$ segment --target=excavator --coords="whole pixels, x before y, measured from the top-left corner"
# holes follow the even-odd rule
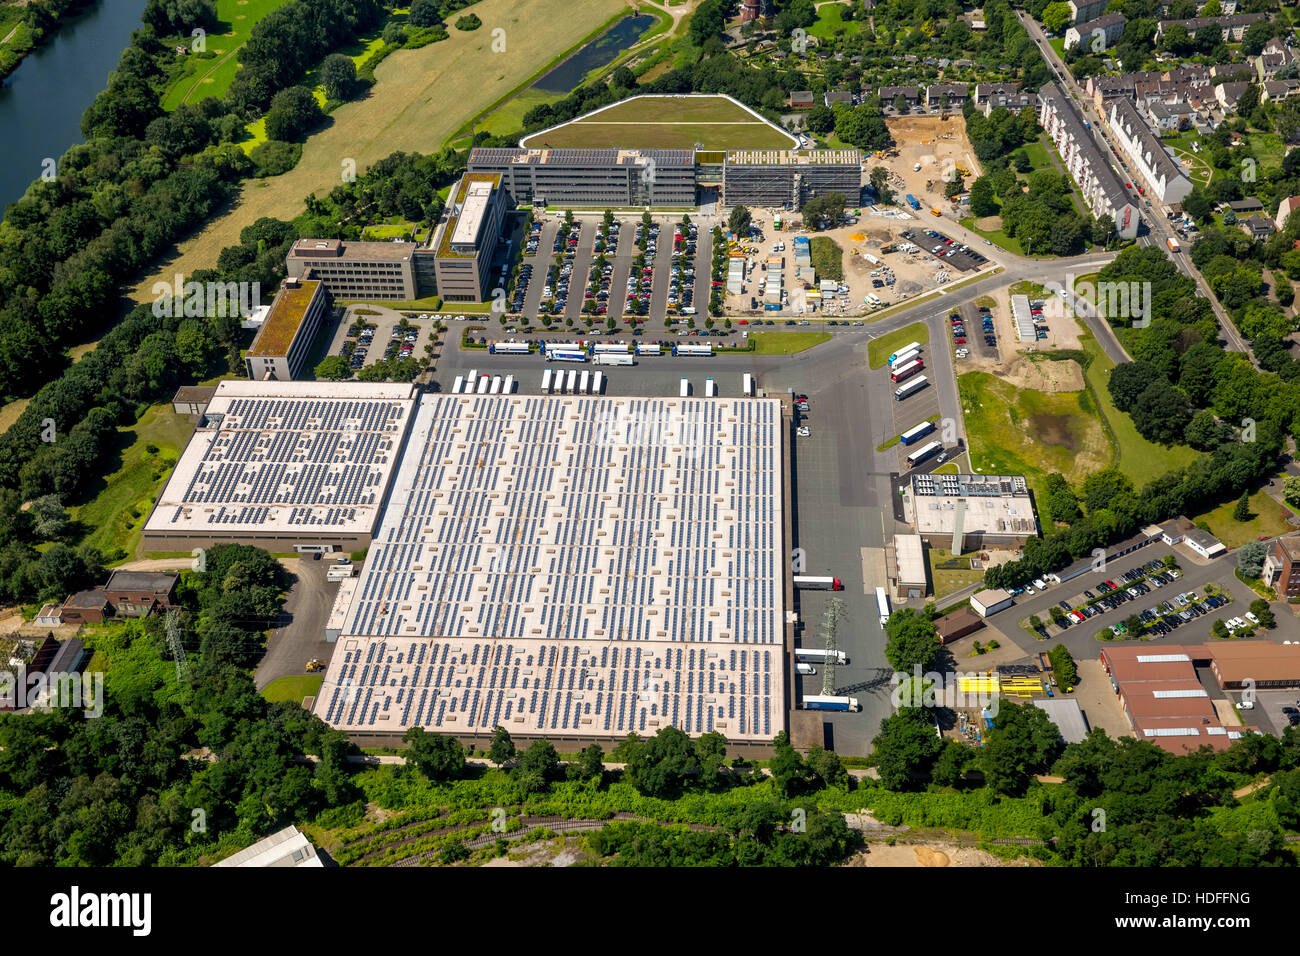
[[[326,668],[325,662],[318,659],[311,659],[306,664],[306,671],[310,673],[322,671]]]

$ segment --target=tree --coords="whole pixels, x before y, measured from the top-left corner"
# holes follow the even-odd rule
[[[569,776],[574,779],[586,781],[593,780],[600,781],[603,777],[604,772],[603,751],[599,744],[593,743],[579,753],[578,760],[571,762],[568,766]]]
[[[1257,579],[1261,576],[1264,562],[1267,557],[1269,549],[1266,543],[1258,541],[1253,541],[1245,544],[1238,549],[1237,567],[1243,576],[1250,579]]]
[[[1212,450],[1222,442],[1222,431],[1213,413],[1207,409],[1202,409],[1195,413],[1184,432],[1184,441],[1193,448],[1208,451]]]
[[[912,608],[906,608],[895,611],[885,625],[888,637],[885,653],[887,660],[895,670],[910,675],[918,665],[922,671],[929,670],[938,655],[940,647],[935,626],[927,617]]]
[[[1056,679],[1058,687],[1063,691],[1067,692],[1077,685],[1078,681],[1077,668],[1074,661],[1067,648],[1062,644],[1057,644],[1048,655],[1053,668],[1053,675]]]
[[[1134,425],[1140,434],[1149,441],[1171,446],[1181,440],[1191,420],[1191,413],[1186,397],[1171,386],[1164,378],[1152,382],[1140,395],[1129,411]],[[1112,373],[1112,381],[1115,372],[1126,366],[1118,366]]]
[[[1283,481],[1283,496],[1285,501],[1289,504],[1300,506],[1300,476],[1286,476]]]
[[[1251,516],[1249,498],[1249,491],[1247,489],[1242,491],[1234,509],[1232,517],[1235,521],[1244,522],[1250,520]]]
[[[677,728],[670,726],[664,728],[636,748],[626,763],[625,778],[643,795],[665,799],[674,799],[680,795],[689,779],[698,773],[699,765],[689,736]]]
[[[611,77],[611,85],[615,88],[620,90],[629,91],[634,90],[637,85],[635,74],[627,66],[621,66],[615,69]]]
[[[434,26],[443,23],[437,0],[412,0],[409,7],[408,18],[410,25],[419,28]]]
[[[458,30],[465,31],[472,31],[482,27],[482,20],[474,14],[470,13],[459,18],[455,21],[455,25]]]
[[[882,722],[880,732],[873,741],[874,754],[881,784],[889,790],[898,791],[914,788],[923,781],[944,743],[936,736],[929,712],[923,708],[905,707]]]
[[[68,512],[64,509],[60,495],[48,494],[33,500],[27,512],[32,524],[32,531],[38,539],[47,541],[57,538],[66,530],[69,519]]]
[[[815,744],[810,748],[807,760],[807,767],[818,780],[822,788],[831,787],[837,787],[848,788],[850,781],[849,775],[838,755],[833,751],[825,749]]]
[[[318,379],[339,380],[348,378],[351,372],[348,360],[338,355],[331,355],[322,360],[315,368],[315,374]]]
[[[1128,411],[1147,388],[1159,378],[1159,372],[1152,366],[1147,363],[1135,361],[1121,364],[1112,369],[1107,387],[1117,408],[1122,411]]]
[[[931,775],[933,782],[942,786],[955,786],[960,783],[965,770],[975,760],[975,754],[968,746],[953,740],[947,740],[932,767]]]
[[[899,93],[895,97],[892,103],[893,108],[897,114],[904,114],[909,112],[909,106],[907,98],[903,94]]]
[[[1069,6],[1063,2],[1054,2],[1047,5],[1043,10],[1041,17],[1043,23],[1047,30],[1053,33],[1061,33],[1073,19]]]
[[[970,206],[971,214],[976,217],[983,217],[995,215],[998,209],[993,189],[992,182],[988,176],[979,176],[972,182],[970,190]]]
[[[832,109],[820,102],[810,110],[806,117],[806,124],[809,131],[819,135],[829,134],[835,127],[835,117]]]
[[[790,744],[786,734],[783,730],[774,740],[774,752],[769,765],[777,790],[786,798],[800,792],[809,772],[809,768]]]
[[[420,726],[408,728],[402,739],[408,746],[407,761],[414,764],[420,772],[433,782],[443,782],[456,779],[463,775],[466,763],[464,748],[456,738],[434,733],[427,733]]]
[[[748,208],[742,205],[736,205],[732,210],[728,219],[728,229],[739,237],[744,237],[748,236],[752,218]]]
[[[511,777],[526,794],[546,791],[550,781],[554,778],[559,766],[559,756],[553,745],[548,740],[536,740],[521,754],[515,767],[511,772]]]
[[[270,109],[266,115],[265,129],[269,138],[289,142],[300,142],[323,120],[324,115],[312,92],[304,87],[294,86],[280,91],[272,98]]]
[[[494,728],[488,751],[488,757],[499,769],[505,762],[514,758],[516,754],[516,747],[509,733],[503,726],[498,725]]]
[[[1276,623],[1274,614],[1271,609],[1267,600],[1263,598],[1257,598],[1251,602],[1249,609],[1259,619],[1259,626],[1268,628],[1272,628]]]
[[[979,756],[988,787],[996,793],[1015,795],[1023,793],[1032,775],[1046,771],[1064,749],[1059,730],[1044,711],[1028,703],[1021,706],[1003,698],[999,705],[992,729],[987,733],[985,746],[981,750]]]
[[[352,58],[340,53],[335,53],[327,57],[323,62],[320,69],[320,77],[325,89],[327,98],[331,100],[346,100],[351,96],[357,81],[356,68]]]

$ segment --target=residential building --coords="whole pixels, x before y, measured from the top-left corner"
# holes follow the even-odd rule
[[[1289,217],[1295,210],[1300,209],[1300,196],[1285,197],[1280,203],[1275,221],[1278,231],[1282,231]]]
[[[1265,208],[1261,200],[1256,197],[1245,197],[1243,200],[1231,201],[1225,205],[1230,209],[1239,217],[1250,214],[1262,212]]]
[[[1288,535],[1276,539],[1273,543],[1272,550],[1265,560],[1261,577],[1265,585],[1274,589],[1279,597],[1287,600],[1300,599],[1300,537]]]
[[[1240,222],[1241,228],[1257,241],[1267,240],[1275,230],[1274,222],[1264,216],[1254,215]]]
[[[61,619],[64,624],[101,623],[110,612],[106,593],[101,589],[95,588],[74,593],[65,600],[62,607]]]
[[[1104,14],[1098,18],[1071,26],[1065,33],[1064,44],[1066,48],[1082,46],[1090,53],[1100,53],[1113,47],[1123,33],[1126,25],[1126,19],[1120,12]]]
[[[494,259],[501,244],[507,206],[507,201],[500,173],[466,173],[452,190],[441,220],[435,229],[428,245],[433,254],[435,282],[439,296],[445,302],[481,302],[490,298],[494,287],[501,285],[494,271]]]
[[[1115,223],[1117,236],[1128,239],[1136,239],[1141,215],[1136,204],[1115,172],[1109,159],[1101,150],[1067,95],[1055,83],[1048,83],[1040,91],[1039,122],[1047,132],[1080,191],[1085,203],[1094,216],[1110,215]]]
[[[1261,86],[1260,100],[1264,102],[1274,102],[1286,99],[1300,94],[1300,79],[1290,78],[1286,79],[1265,81]]]
[[[1253,23],[1267,17],[1266,13],[1248,13],[1214,17],[1202,17],[1186,19],[1161,21],[1156,27],[1155,42],[1159,44],[1168,30],[1175,26],[1182,26],[1190,36],[1194,36],[1201,28],[1208,26],[1216,26],[1220,29],[1223,42],[1239,43],[1243,39],[1246,29]]]
[[[1251,84],[1241,81],[1235,82],[1225,82],[1217,84],[1214,88],[1214,96],[1220,107],[1226,111],[1235,112],[1238,101]]]
[[[1178,101],[1171,103],[1156,100],[1148,105],[1146,115],[1152,126],[1159,132],[1177,132],[1190,128],[1196,111],[1186,101]]]
[[[943,97],[947,96],[948,108],[952,110],[961,110],[969,98],[968,88],[966,84],[942,83],[929,84],[926,90],[926,107],[930,110],[941,110]]]
[[[1031,92],[1022,92],[1019,83],[1009,82],[1005,83],[976,83],[973,101],[986,117],[992,110],[1001,107],[1015,112],[1028,106],[1037,106],[1037,95]]]
[[[835,91],[826,91],[823,98],[824,104],[828,107],[832,107],[837,104],[854,105],[854,95],[851,91],[843,90],[837,90]]]
[[[1072,22],[1076,24],[1091,21],[1101,16],[1108,6],[1109,0],[1067,0],[1067,5],[1070,10]]]
[[[179,575],[171,572],[157,572],[113,570],[104,588],[105,596],[116,617],[142,617],[158,611],[166,611],[172,607]]]
[[[1193,184],[1181,165],[1163,145],[1130,100],[1116,99],[1110,103],[1108,123],[1124,154],[1145,181],[1153,195],[1166,205],[1182,201],[1192,190]]]
[[[921,97],[919,88],[915,86],[882,86],[876,92],[881,101],[882,108],[888,108],[893,107],[896,99],[900,97],[905,101],[908,109],[915,109],[921,104]]]
[[[285,279],[273,301],[269,312],[251,346],[245,354],[245,364],[248,377],[253,380],[291,381],[302,377],[318,330],[328,307],[328,295],[322,281],[289,277]]]
[[[933,621],[941,645],[947,645],[962,637],[986,627],[984,618],[971,607],[962,607]]]
[[[1279,38],[1275,37],[1268,41],[1258,56],[1254,58],[1254,63],[1258,77],[1261,82],[1273,79],[1280,70],[1299,59],[1294,51]]]
[[[808,199],[833,191],[842,193],[850,203],[855,201],[862,187],[861,154],[857,149],[801,150],[727,150],[723,171],[722,201],[725,206],[746,205],[782,205],[789,202],[800,208]]]
[[[287,274],[291,278],[319,281],[334,299],[345,301],[391,300],[408,301],[429,293],[417,288],[413,264],[419,248],[412,242],[361,242],[309,238],[296,241],[286,257]]]
[[[789,95],[789,104],[792,109],[810,109],[814,104],[814,95],[812,91],[808,90],[792,91]]]

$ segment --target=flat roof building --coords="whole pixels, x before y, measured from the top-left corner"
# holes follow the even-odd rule
[[[1012,606],[1014,602],[1013,597],[1009,592],[1001,589],[985,589],[975,593],[970,600],[971,607],[982,617],[987,617]]]
[[[857,201],[862,185],[861,153],[855,149],[824,149],[803,151],[779,150],[727,150],[723,172],[723,205],[779,206],[789,202],[799,208],[809,199],[834,191],[842,193],[850,205]]]
[[[224,859],[215,863],[213,867],[299,867],[322,868],[323,864],[309,840],[295,826],[289,826]]]
[[[784,672],[788,575],[784,464],[786,423],[775,399],[690,399],[436,394],[422,397],[382,523],[372,545],[313,712],[357,741],[396,739],[411,725],[467,739],[486,739],[498,724],[519,738],[604,742],[673,725],[692,735],[717,730],[733,742],[767,744],[785,727]]]
[[[416,259],[418,248],[414,242],[367,242],[330,239],[305,238],[294,242],[286,258],[287,275],[292,278],[319,280],[335,299],[346,301],[412,300],[431,293],[432,289],[420,288],[416,278]]]
[[[409,384],[222,381],[143,527],[143,540],[146,550],[185,551],[222,542],[250,543],[273,552],[327,549],[359,550],[367,545],[378,522],[415,405],[415,387]]]
[[[432,253],[435,281],[439,296],[446,302],[478,302],[487,300],[497,282],[492,269],[495,254],[501,242],[508,200],[502,187],[502,176],[497,173],[466,173],[452,189],[443,217],[433,233],[427,249]]]
[[[933,474],[914,474],[904,489],[903,504],[905,519],[910,521],[917,534],[933,547],[940,547],[957,554],[992,545],[1019,545],[1038,534],[1036,515],[1024,476]]]
[[[965,606],[938,618],[933,622],[941,644],[947,645],[961,637],[986,627],[983,617],[971,607]]]
[[[202,415],[215,391],[215,386],[180,386],[172,398],[173,409],[176,414],[187,415]]]
[[[896,593],[898,597],[906,599],[923,597],[927,590],[927,577],[923,541],[919,534],[893,535],[893,551],[894,559],[891,569],[896,585]]]
[[[629,149],[607,148],[564,149],[550,148],[480,148],[471,149],[467,168],[469,174],[499,174],[502,187],[515,203],[543,203],[556,206],[601,208],[644,205],[683,207],[695,206],[696,187],[694,150],[684,149]]]
[[[1077,700],[1069,698],[1033,698],[1031,703],[1045,712],[1060,731],[1062,739],[1067,743],[1081,743],[1089,731],[1083,712]]]
[[[323,284],[318,281],[287,278],[273,300],[270,310],[245,357],[247,374],[251,380],[291,381],[300,377],[310,356],[315,337],[328,306],[328,298]]]

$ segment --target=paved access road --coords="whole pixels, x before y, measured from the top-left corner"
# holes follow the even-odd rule
[[[260,691],[280,676],[306,674],[305,663],[314,658],[329,663],[335,646],[324,640],[324,628],[337,594],[338,584],[326,581],[326,569],[334,563],[333,556],[326,555],[317,560],[307,557],[300,559],[281,559],[282,563],[295,579],[289,590],[278,625],[269,635],[266,652],[255,671],[255,685]]]

